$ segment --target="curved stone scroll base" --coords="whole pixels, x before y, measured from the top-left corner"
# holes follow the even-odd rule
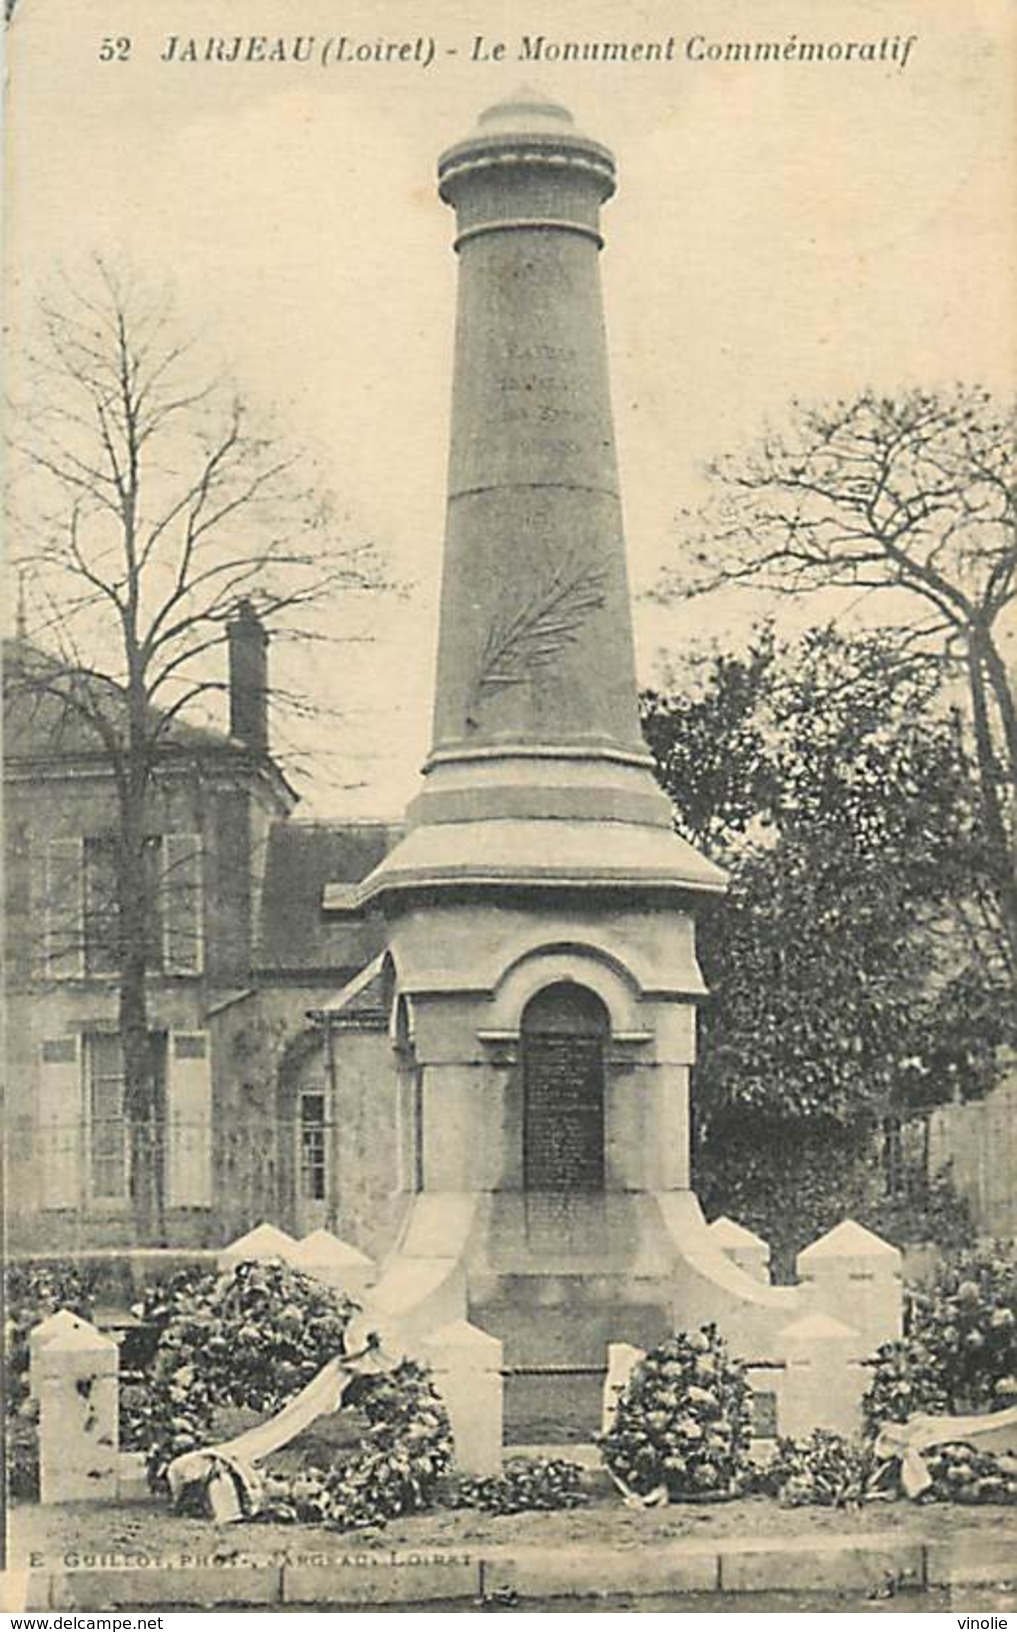
[[[465,1264],[480,1198],[473,1194],[432,1192],[415,1196],[400,1241],[382,1268],[379,1280],[366,1299],[365,1317],[385,1338],[387,1332],[390,1341],[413,1342],[444,1326],[467,1319],[468,1300]]]
[[[698,1200],[692,1191],[657,1194],[655,1199],[676,1252],[674,1268],[673,1325],[676,1330],[692,1330],[714,1321],[733,1352],[753,1361],[776,1355],[776,1334],[803,1309],[801,1288],[766,1285],[737,1264],[722,1250],[705,1220]]]
[[[482,1198],[475,1194],[433,1192],[415,1196],[399,1244],[382,1268],[381,1277],[365,1298],[364,1324],[378,1333],[384,1346],[393,1352],[403,1351],[427,1363],[450,1416],[458,1470],[480,1478],[498,1473],[502,1462],[502,1342],[469,1322],[467,1264]]]

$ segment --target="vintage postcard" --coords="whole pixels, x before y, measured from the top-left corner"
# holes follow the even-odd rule
[[[4,251],[7,417],[3,750],[6,986],[6,1610],[146,1621],[175,1610],[844,1612],[1012,1610],[1017,1492],[1017,658],[1015,490],[1017,15],[1006,0],[687,0],[619,5],[368,0],[7,0]]]

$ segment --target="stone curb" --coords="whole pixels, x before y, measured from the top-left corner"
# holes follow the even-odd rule
[[[979,1536],[976,1545],[972,1545],[974,1538],[961,1536],[954,1541],[933,1541],[926,1545],[926,1581],[929,1586],[938,1586],[1014,1584],[1017,1579],[1017,1535]]]
[[[926,1586],[924,1543],[890,1534],[860,1534],[852,1536],[773,1541],[763,1540],[720,1549],[720,1589],[725,1592],[788,1591],[841,1591],[892,1592],[898,1589],[913,1589]]]
[[[693,1592],[846,1591],[888,1595],[897,1590],[981,1583],[1017,1585],[1017,1550],[1005,1537],[964,1534],[950,1540],[920,1541],[889,1533],[865,1533],[843,1537],[794,1537],[711,1543],[681,1541],[648,1546],[489,1547],[476,1556],[451,1551],[444,1554],[349,1555],[349,1562],[318,1562],[170,1569],[141,1567],[27,1572],[25,1610],[100,1610],[224,1604],[283,1604],[381,1605],[498,1598],[656,1596]]]

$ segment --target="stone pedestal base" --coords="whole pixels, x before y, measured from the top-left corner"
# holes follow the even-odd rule
[[[736,1354],[754,1363],[781,1358],[777,1335],[801,1309],[799,1289],[766,1286],[733,1264],[716,1245],[692,1192],[556,1194],[499,1192],[476,1196],[423,1194],[416,1199],[403,1245],[386,1266],[367,1316],[383,1308],[408,1330],[427,1331],[427,1310],[437,1307],[432,1279],[442,1283],[441,1320],[466,1319],[502,1342],[505,1376],[505,1434],[511,1442],[587,1440],[598,1430],[609,1345],[624,1341],[649,1349],[676,1330],[692,1330],[714,1320]]]

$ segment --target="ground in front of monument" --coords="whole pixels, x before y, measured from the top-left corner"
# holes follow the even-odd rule
[[[845,1508],[784,1508],[768,1497],[748,1497],[715,1504],[676,1503],[660,1508],[629,1509],[612,1490],[593,1490],[582,1508],[495,1516],[475,1509],[435,1510],[391,1522],[380,1532],[364,1537],[309,1524],[293,1525],[257,1522],[219,1529],[202,1519],[174,1515],[159,1503],[142,1500],[105,1507],[84,1503],[49,1507],[37,1504],[15,1507],[10,1518],[13,1563],[26,1565],[32,1553],[43,1555],[50,1568],[66,1556],[79,1560],[143,1553],[151,1557],[203,1557],[219,1551],[224,1557],[237,1553],[265,1558],[281,1553],[305,1556],[371,1551],[380,1554],[467,1549],[492,1544],[597,1546],[598,1541],[623,1545],[669,1541],[830,1536],[892,1533],[895,1537],[945,1540],[962,1528],[973,1535],[992,1536],[1008,1528],[1017,1548],[1017,1524],[1012,1509],[991,1504],[963,1510],[947,1502],[924,1505],[901,1499]]]
[[[472,1510],[436,1510],[390,1523],[382,1532],[342,1536],[321,1526],[254,1523],[223,1527],[175,1515],[145,1500],[104,1509],[90,1504],[21,1507],[11,1516],[11,1566],[32,1573],[28,1607],[76,1608],[187,1607],[192,1585],[208,1607],[220,1599],[234,1607],[366,1605],[401,1611],[417,1605],[459,1611],[478,1606],[567,1612],[595,1608],[648,1612],[681,1606],[682,1612],[744,1610],[756,1612],[1012,1610],[1017,1535],[1011,1510],[990,1505],[962,1510],[951,1504],[924,1505],[900,1499],[841,1509],[788,1509],[765,1497],[634,1510],[601,1485],[578,1510],[496,1516]]]

